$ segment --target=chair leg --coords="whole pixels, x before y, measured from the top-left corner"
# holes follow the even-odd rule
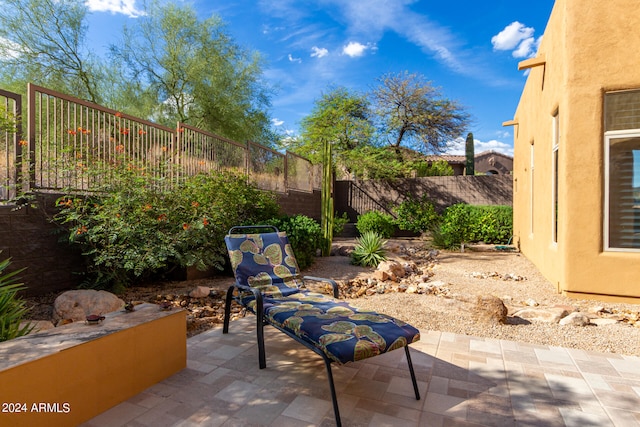
[[[323,357],[325,362],[329,383],[334,411],[335,418],[337,427],[341,427],[341,420],[338,405],[335,387],[333,379],[332,371],[331,366],[331,361],[327,357]]]
[[[416,398],[416,400],[420,400],[420,395],[414,370],[409,350],[409,346],[407,344],[405,347],[406,356],[408,363],[411,377],[413,385]]]
[[[266,369],[266,360],[264,338],[264,323],[261,316],[256,316],[257,321],[256,325],[257,333],[257,337],[259,356],[259,369]]]
[[[223,334],[228,333],[230,318],[230,312],[233,293],[235,286],[231,285],[228,289],[225,300],[225,307],[223,323]]]

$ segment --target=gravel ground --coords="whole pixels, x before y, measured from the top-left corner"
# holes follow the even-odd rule
[[[439,252],[430,281],[442,281],[450,291],[449,296],[399,293],[381,294],[350,300],[353,305],[366,309],[374,309],[407,321],[420,329],[441,331],[467,335],[587,350],[640,356],[640,321],[635,326],[625,323],[602,326],[589,325],[584,327],[536,322],[527,322],[512,316],[514,311],[527,305],[526,301],[533,300],[541,307],[568,306],[586,313],[598,306],[612,313],[629,313],[633,316],[640,316],[640,304],[616,304],[599,301],[570,299],[558,293],[553,285],[547,281],[527,258],[517,253],[464,251],[466,252]],[[476,322],[471,315],[478,295],[492,295],[502,299],[509,311],[507,324],[489,324]],[[338,271],[340,264],[349,262],[347,257],[333,257],[321,260],[328,264],[318,273]],[[522,281],[504,280],[487,276],[494,272],[503,275],[510,274],[524,277]]]
[[[440,252],[434,263],[421,265],[433,273],[428,283],[442,282],[447,295],[413,294],[393,292],[347,300],[357,307],[377,310],[406,321],[421,329],[571,348],[640,356],[640,320],[634,326],[622,322],[606,326],[587,326],[583,327],[525,321],[512,315],[516,309],[524,307],[533,299],[541,307],[567,306],[585,313],[592,312],[594,307],[602,308],[612,316],[625,313],[635,318],[640,317],[640,304],[618,304],[570,299],[558,293],[555,289],[524,256],[516,253],[468,251],[464,252]],[[209,286],[215,290],[208,302],[215,312],[209,317],[195,319],[189,326],[189,337],[221,323],[223,294],[234,279],[227,277],[182,282],[153,283],[145,287],[130,288],[122,297],[125,301],[143,301],[158,302],[158,295],[186,295],[197,286]],[[352,266],[347,256],[333,256],[318,259],[304,274],[314,276],[332,278],[339,281],[371,277],[374,269]],[[509,310],[506,324],[477,323],[471,315],[478,295],[485,296],[492,295],[502,299]],[[55,295],[29,299],[33,319],[50,319],[51,308]],[[397,248],[424,248],[424,243],[416,240],[394,240],[389,243]],[[522,281],[503,280],[494,274],[520,276]],[[412,260],[419,264],[424,251],[417,251]],[[336,241],[337,245],[350,245],[353,241]],[[400,250],[391,256],[400,257],[407,251]]]

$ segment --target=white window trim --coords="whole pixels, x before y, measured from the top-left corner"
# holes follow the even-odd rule
[[[609,177],[610,169],[609,164],[610,156],[609,152],[610,140],[623,137],[632,138],[640,138],[640,129],[632,129],[630,130],[623,130],[609,131],[605,132],[604,155],[604,200],[603,233],[604,240],[603,243],[603,250],[606,252],[623,252],[640,253],[640,248],[616,248],[609,247],[609,195]]]
[[[530,238],[533,238],[534,234],[534,200],[535,196],[534,195],[535,187],[534,182],[535,178],[534,169],[535,164],[534,160],[535,154],[535,147],[533,143],[531,143],[530,148]]]
[[[553,133],[552,148],[552,176],[551,207],[552,205],[551,214],[551,239],[553,247],[558,245],[558,218],[556,202],[558,202],[559,178],[559,164],[555,164],[559,162],[559,116],[558,112],[555,112],[552,117],[552,129]]]

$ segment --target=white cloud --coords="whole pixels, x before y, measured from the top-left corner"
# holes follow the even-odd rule
[[[274,126],[280,126],[284,124],[284,121],[277,118],[273,118],[271,121]]]
[[[342,53],[350,57],[358,57],[362,56],[369,47],[358,42],[350,42],[343,47]]]
[[[535,55],[542,37],[534,38],[535,29],[531,27],[527,27],[518,21],[514,21],[491,39],[494,50],[505,51],[512,51],[513,58],[525,58]]]
[[[133,18],[139,17],[145,15],[145,12],[136,8],[136,0],[86,0],[85,3],[90,12],[103,12],[120,13]]]
[[[321,58],[328,55],[329,51],[325,48],[319,48],[316,46],[314,46],[311,48],[312,52],[310,56],[313,57]]]
[[[431,54],[437,59],[455,71],[465,74],[471,73],[465,63],[458,58],[462,54],[456,50],[459,43],[448,28],[431,20],[425,15],[412,11],[410,7],[416,0],[372,0],[362,1],[322,0],[324,2],[341,8],[347,20],[350,33],[373,40],[380,40],[386,31],[392,31]],[[477,69],[472,73],[476,75]]]
[[[477,154],[491,150],[511,156],[513,156],[513,145],[498,140],[482,141],[474,138],[474,152]],[[446,154],[457,155],[465,155],[465,150],[466,138],[457,138],[457,139],[448,143],[445,152]]]
[[[294,62],[301,63],[302,61],[302,59],[300,58],[296,58],[291,55],[293,54],[288,54],[288,58],[290,62]]]

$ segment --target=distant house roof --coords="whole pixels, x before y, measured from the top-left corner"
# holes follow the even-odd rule
[[[513,156],[510,156],[506,154],[493,150],[488,150],[477,154],[475,154],[474,158],[477,158],[489,155],[498,155],[503,157],[509,159],[513,160]]]
[[[426,160],[432,162],[437,161],[441,161],[443,160],[450,164],[466,164],[466,156],[462,155],[449,155],[445,154],[443,155],[430,155],[426,156]]]

